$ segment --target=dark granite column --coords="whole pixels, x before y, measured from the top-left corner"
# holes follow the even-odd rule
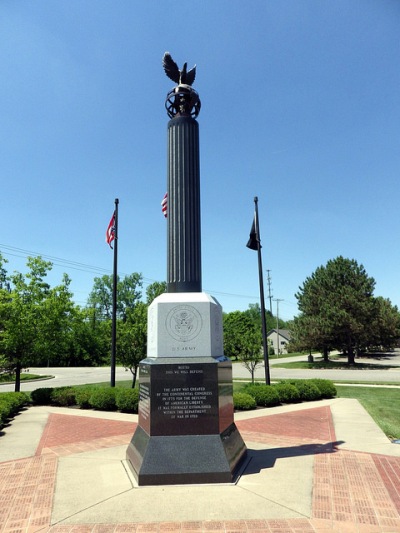
[[[202,292],[201,273],[201,238],[200,205],[200,176],[199,153],[199,130],[197,121],[190,116],[177,116],[168,122],[168,229],[167,278],[168,292]]]

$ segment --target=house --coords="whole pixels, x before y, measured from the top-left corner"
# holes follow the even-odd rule
[[[279,355],[288,353],[286,347],[286,345],[291,341],[291,335],[289,330],[283,329],[273,329],[268,332],[267,336],[267,340],[268,346],[272,346],[275,354]]]

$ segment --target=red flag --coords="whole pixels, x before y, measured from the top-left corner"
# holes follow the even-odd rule
[[[165,194],[162,200],[161,204],[162,208],[162,212],[164,215],[164,217],[167,217],[167,201],[168,193],[165,193]]]
[[[115,238],[115,210],[108,225],[106,232],[106,238],[105,240],[112,250],[114,248],[110,245]]]

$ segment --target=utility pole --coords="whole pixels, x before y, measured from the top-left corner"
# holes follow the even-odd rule
[[[271,270],[269,269],[267,269],[267,274],[268,292],[268,297],[270,305],[270,312],[272,318],[272,300],[273,296],[271,293],[271,279],[270,274]]]
[[[280,352],[279,344],[279,302],[284,301],[283,299],[274,299],[275,302],[276,300],[277,306],[277,330],[276,328],[277,336],[277,355],[279,358],[279,350]]]

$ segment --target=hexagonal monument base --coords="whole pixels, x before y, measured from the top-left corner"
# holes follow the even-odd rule
[[[148,358],[140,363],[140,386],[139,423],[127,451],[128,462],[139,485],[185,484],[206,483],[228,483],[232,482],[240,465],[246,454],[246,447],[233,419],[232,380],[232,368],[230,360],[225,357],[174,358],[153,359]]]

